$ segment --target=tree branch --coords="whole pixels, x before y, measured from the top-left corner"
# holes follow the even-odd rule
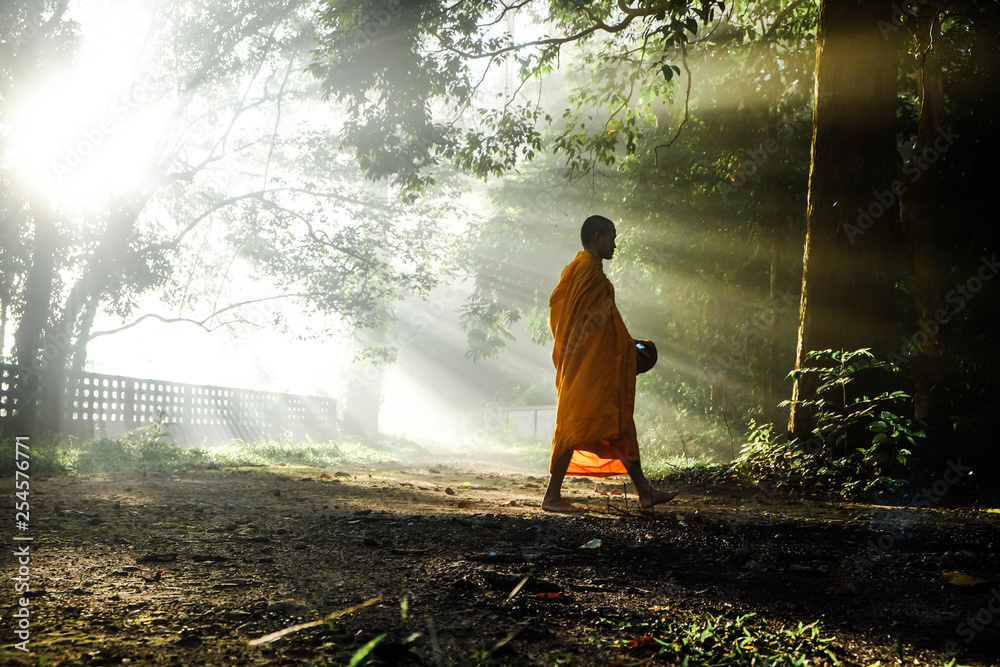
[[[744,65],[743,71],[744,77],[759,55],[762,48],[773,36],[776,31],[792,14],[806,0],[794,0],[779,13],[769,27],[755,44],[750,53]]]
[[[209,332],[216,330],[231,322],[222,322],[214,326],[209,326],[207,323],[214,318],[227,311],[253,304],[283,299],[314,296],[310,293],[295,293],[278,295],[256,299],[247,300],[229,305],[217,310],[208,316],[200,320],[182,317],[170,318],[154,313],[148,313],[121,327],[109,330],[92,332],[88,338],[88,342],[98,337],[116,334],[135,327],[142,322],[149,319],[154,319],[166,323],[188,323],[193,324]]]
[[[636,17],[629,15],[621,23],[614,25],[608,25],[595,19],[595,25],[569,36],[548,38],[515,44],[493,51],[474,54],[462,51],[451,46],[441,45],[444,49],[471,60],[487,58],[495,58],[504,54],[536,46],[545,46],[560,45],[577,41],[601,30],[612,34],[624,31]],[[589,10],[584,10],[589,15]]]
[[[674,135],[666,144],[657,145],[654,149],[654,166],[659,171],[658,156],[658,151],[662,148],[669,149],[679,137],[683,127],[689,121],[689,107],[692,79],[691,71],[687,61],[686,45],[681,41],[682,64],[687,77],[685,100],[685,114]]]

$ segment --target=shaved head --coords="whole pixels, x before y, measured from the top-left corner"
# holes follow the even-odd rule
[[[592,215],[585,220],[581,229],[581,242],[584,248],[588,247],[592,241],[595,234],[608,232],[614,229],[614,223],[609,219],[599,215]]]

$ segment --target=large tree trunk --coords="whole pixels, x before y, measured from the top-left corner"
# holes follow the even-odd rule
[[[892,344],[893,279],[892,270],[898,212],[899,182],[894,180],[896,162],[895,123],[896,59],[894,33],[883,35],[878,26],[893,15],[890,0],[822,0],[819,19],[812,149],[796,368],[808,365],[805,355],[811,350],[872,348],[877,354],[887,354]],[[816,389],[811,374],[796,378],[788,428],[797,437],[806,437],[815,426],[815,414],[793,401],[808,400]]]
[[[38,391],[39,405],[36,417],[44,430],[62,432],[62,406],[66,375],[72,364],[82,369],[94,316],[113,279],[128,251],[128,241],[133,231],[138,209],[123,202],[111,214],[100,242],[82,275],[73,286],[50,331],[45,332],[45,358],[43,372],[43,386]]]
[[[50,315],[52,294],[55,277],[55,256],[58,238],[54,214],[50,208],[32,200],[32,213],[34,224],[34,235],[31,262],[25,282],[24,302],[20,319],[15,334],[13,361],[18,368],[18,379],[15,392],[16,413],[8,424],[5,435],[38,435],[38,398],[45,385],[43,373],[53,352],[52,341],[45,341],[44,333]]]

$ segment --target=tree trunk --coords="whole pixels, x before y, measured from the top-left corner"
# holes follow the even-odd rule
[[[80,323],[78,329],[78,335],[69,367],[73,372],[83,372],[87,357],[87,348],[96,315],[99,308],[100,300],[99,296],[92,296],[85,308],[80,319]]]
[[[31,206],[34,223],[34,235],[31,262],[25,282],[25,294],[21,317],[16,330],[13,354],[14,365],[18,367],[18,380],[14,397],[16,412],[7,430],[18,435],[38,435],[38,397],[44,386],[43,371],[52,352],[51,341],[44,341],[44,332],[50,315],[52,294],[55,277],[55,256],[58,236],[54,214],[48,207],[33,199]]]
[[[381,403],[381,392],[385,369],[383,360],[357,359],[350,370],[342,425],[342,429],[345,433],[368,441],[376,439],[380,433],[379,422],[379,415]],[[355,336],[363,347],[377,347],[385,345],[387,338],[386,332],[381,329],[368,328],[356,331]],[[384,316],[384,310],[379,316]]]
[[[936,314],[943,304],[941,281],[934,244],[935,163],[941,152],[935,146],[935,142],[940,142],[940,119],[944,101],[942,75],[937,57],[929,52],[918,67],[917,78],[920,107],[917,138],[913,159],[903,170],[903,178],[907,188],[901,198],[900,220],[905,240],[917,318],[914,324],[914,332],[923,332],[927,339],[921,339],[914,333],[911,340],[924,342],[908,356],[910,373],[914,386],[914,411],[916,419],[925,423],[934,413],[932,393],[939,360],[941,319]]]
[[[129,252],[129,240],[134,233],[135,223],[142,205],[138,200],[133,204],[123,200],[111,214],[99,245],[93,253],[83,273],[71,289],[57,321],[54,325],[54,337],[58,339],[53,351],[50,366],[63,370],[69,368],[72,357],[80,357],[79,349],[81,345],[86,346],[93,317],[97,308],[113,281],[118,268]]]
[[[773,424],[778,424],[781,417],[781,409],[778,405],[781,401],[780,392],[781,381],[784,375],[780,366],[780,344],[781,316],[783,307],[779,293],[778,279],[780,267],[780,245],[781,223],[776,215],[772,222],[771,238],[769,294],[771,306],[771,317],[769,337],[769,356],[766,395],[767,399],[765,415],[767,421]]]
[[[900,181],[893,181],[896,163],[895,128],[896,55],[893,31],[883,35],[878,25],[891,17],[893,10],[888,0],[822,0],[817,40],[816,88],[802,288],[800,304],[796,369],[809,365],[805,355],[811,350],[872,348],[876,354],[886,355],[892,346],[893,277],[892,272]],[[797,437],[806,437],[815,426],[815,413],[793,402],[810,399],[816,388],[811,374],[796,378],[788,429]]]
[[[384,372],[384,367],[368,362],[358,362],[354,368],[348,385],[342,429],[345,434],[369,441],[379,437],[379,413],[381,401],[381,389]]]

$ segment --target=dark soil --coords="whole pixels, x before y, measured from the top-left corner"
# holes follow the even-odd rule
[[[590,508],[584,516],[550,515],[538,508],[545,479],[423,465],[419,468],[326,470],[295,466],[31,480],[30,655],[12,649],[13,582],[3,597],[3,665],[82,664],[275,665],[345,664],[359,647],[386,632],[375,653],[387,664],[459,664],[638,664],[638,659],[617,649],[614,642],[636,637],[642,623],[706,612],[731,617],[750,612],[787,625],[818,621],[823,635],[835,637],[842,665],[946,664],[956,652],[959,665],[1000,665],[1000,555],[996,552],[1000,514],[976,509],[919,509],[817,501],[770,492],[687,485],[676,501],[653,512],[638,512],[632,495],[615,495],[620,485],[583,480],[568,480],[569,498]],[[330,622],[252,647],[250,640],[374,600]],[[527,574],[531,577],[515,595],[509,595]],[[987,581],[956,579],[952,571]]]

